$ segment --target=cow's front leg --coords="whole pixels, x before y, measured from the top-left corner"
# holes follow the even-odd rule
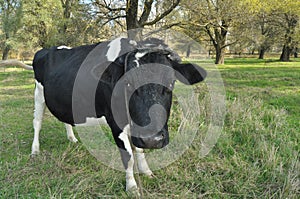
[[[143,149],[136,147],[134,147],[135,152],[137,160],[138,168],[140,173],[146,174],[147,176],[152,177],[154,176],[148,165],[147,160],[146,162],[145,155]]]
[[[120,151],[123,164],[125,168],[126,174],[126,191],[134,191],[138,190],[137,188],[137,184],[134,177],[134,158],[133,153],[129,139],[129,134],[130,128],[128,124],[119,135],[116,140],[116,137],[115,139]]]
[[[108,123],[112,131],[114,139],[120,151],[122,162],[124,166],[126,173],[126,191],[129,191],[139,196],[139,191],[134,176],[134,159],[133,152],[131,146],[130,139],[129,141],[130,131],[130,127],[131,126],[127,125],[122,130],[118,127],[113,119],[107,119]]]

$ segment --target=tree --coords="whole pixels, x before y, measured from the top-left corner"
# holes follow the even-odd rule
[[[122,20],[124,20],[125,18],[126,28],[129,32],[129,38],[138,39],[140,32],[144,27],[148,26],[152,26],[163,20],[167,16],[180,4],[180,0],[167,0],[162,3],[160,1],[150,0],[138,1],[140,0],[129,0],[118,2],[117,3],[113,1],[107,0],[94,0],[94,4],[98,6],[98,10],[97,12],[100,18],[107,20],[103,23],[106,24],[112,21],[122,26]],[[167,28],[172,27],[172,24],[168,24],[164,27]]]
[[[18,36],[18,32],[22,25],[21,21],[22,15],[22,4],[20,0],[1,0],[0,3],[1,25],[1,29],[2,31],[0,37],[1,37],[2,59],[2,60],[6,60],[8,57],[9,51],[14,48],[18,45],[18,42],[16,41]]]
[[[271,48],[275,44],[280,44],[282,47],[282,52],[280,60],[284,61],[288,61],[292,50],[296,44],[296,38],[297,24],[299,24],[300,6],[300,1],[288,0],[283,1],[277,0],[267,0],[263,1],[257,0],[243,0],[243,2],[254,18],[252,22],[250,27],[257,27],[256,32],[257,34],[255,40],[258,44],[260,53],[259,58],[263,58],[265,52]],[[246,30],[249,31],[249,28]]]
[[[97,18],[92,14],[91,10],[94,10],[92,3],[87,2],[83,2],[79,0],[61,0],[62,12],[63,19],[61,19],[58,28],[58,32],[60,37],[59,44],[74,46],[86,43],[89,43],[100,40],[107,36],[106,32],[110,32],[107,29],[102,27],[97,24],[103,21],[97,21]]]
[[[269,6],[267,8],[270,13],[277,17],[277,25],[278,29],[282,29],[283,31],[281,35],[282,51],[280,58],[281,61],[288,61],[290,60],[290,56],[294,47],[296,40],[297,25],[299,24],[300,16],[300,1],[288,0],[283,1],[279,0],[266,0]]]
[[[24,22],[26,25],[23,29],[23,42],[27,42],[27,46],[37,47],[37,46],[45,48],[53,46],[62,45],[74,46],[92,42],[99,41],[99,35],[101,32],[100,27],[97,26],[95,18],[91,15],[90,11],[92,8],[90,3],[82,3],[78,0],[37,0],[33,1],[29,0],[23,0],[24,8]]]
[[[299,16],[293,14],[285,13],[283,15],[284,22],[284,26],[283,26],[285,30],[284,41],[282,52],[280,58],[281,61],[290,61],[290,56],[294,47],[293,45],[294,43],[293,39],[294,39],[296,28],[297,24],[299,20]]]
[[[35,47],[39,46],[44,48],[52,46],[58,44],[61,39],[61,34],[59,34],[59,28],[61,24],[63,18],[62,14],[63,12],[60,0],[34,0],[36,1],[28,0],[23,0],[23,9],[24,15],[23,22],[27,25],[23,27],[23,32],[22,37],[27,46]]]
[[[233,27],[243,22],[242,11],[243,10],[240,4],[240,1],[222,0],[203,0],[199,1],[194,0],[190,1],[184,1],[184,7],[190,12],[189,17],[190,16],[186,22],[188,29],[192,26],[196,26],[200,29],[204,30],[209,37],[211,42],[215,49],[216,58],[215,63],[218,64],[224,64],[225,50],[226,48],[236,42],[233,38],[229,43],[228,36]]]
[[[260,12],[255,15],[256,21],[255,19],[254,25],[256,25],[259,31],[258,31],[260,36],[258,40],[259,46],[259,59],[264,59],[264,56],[267,51],[269,51],[273,44],[275,43],[278,33],[281,32],[281,31],[275,26],[276,18],[275,16],[262,10]]]
[[[78,0],[61,0],[61,4],[63,9],[63,26],[61,32],[63,34],[65,34],[67,30],[68,27],[68,23],[71,17],[71,16],[73,9],[75,3],[78,3]]]

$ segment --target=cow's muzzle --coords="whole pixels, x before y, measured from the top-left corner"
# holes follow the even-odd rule
[[[161,130],[161,131],[151,136],[141,137],[131,136],[131,138],[133,145],[139,148],[150,149],[159,149],[165,147],[169,142],[169,134],[167,130]]]

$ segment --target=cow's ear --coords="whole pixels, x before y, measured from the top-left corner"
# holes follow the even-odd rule
[[[202,81],[206,78],[207,74],[206,70],[196,64],[188,63],[184,63],[172,62],[173,69],[177,72],[175,72],[176,77],[179,81],[185,83],[183,84],[191,85]]]

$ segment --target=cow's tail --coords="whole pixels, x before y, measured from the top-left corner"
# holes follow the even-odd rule
[[[29,65],[27,65],[20,61],[12,59],[8,60],[6,60],[0,61],[0,67],[5,66],[3,67],[8,66],[18,66],[23,68],[27,70],[33,70],[33,67]]]

